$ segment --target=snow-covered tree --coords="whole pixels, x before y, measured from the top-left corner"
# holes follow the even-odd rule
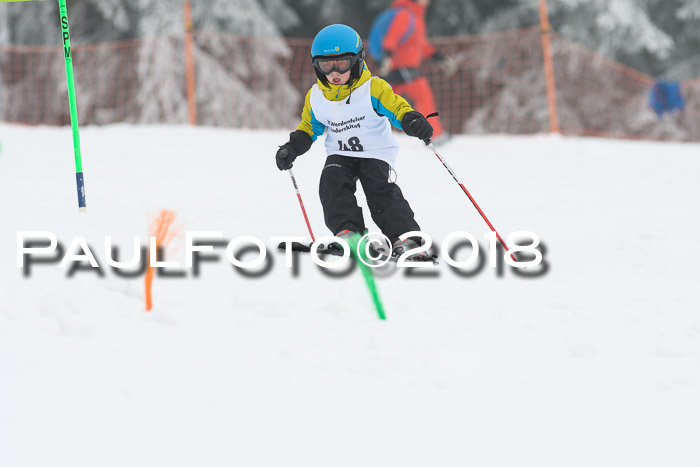
[[[146,122],[187,122],[187,102],[185,94],[183,0],[68,0],[68,6],[71,23],[71,36],[74,53],[81,118],[89,108],[92,120],[104,123],[113,121],[125,112],[104,107],[97,110],[91,103],[105,102],[104,94],[113,91],[93,81],[96,74],[112,81],[126,66],[136,69],[135,92],[129,94],[134,101],[117,103],[139,111],[127,116],[128,120]],[[281,33],[283,27],[292,27],[299,19],[283,0],[209,0],[192,2],[192,16],[195,33],[194,55],[197,79],[196,94],[199,123],[244,126],[268,120],[274,107],[278,124],[297,113],[297,104],[303,96],[290,83],[279,61],[290,53]],[[0,29],[0,43],[54,45],[60,41],[57,6],[52,2],[17,4],[0,8],[0,21],[12,26]],[[83,52],[95,74],[80,73],[80,45],[140,37],[137,54],[127,60],[122,57],[124,48],[98,48]],[[246,102],[247,118],[243,120],[232,113],[242,102]],[[283,24],[278,26],[267,12]]]
[[[623,54],[632,55],[645,51],[660,59],[668,57],[674,43],[672,38],[655,24],[649,14],[648,1],[640,0],[547,0],[550,22],[555,30],[575,41],[612,58],[617,58]],[[501,10],[485,22],[484,29],[490,31],[509,29],[526,25],[537,24],[539,20],[538,8],[539,4],[538,0],[516,0],[511,8]]]
[[[300,24],[300,18],[294,9],[283,0],[261,0],[261,5],[263,9],[275,25],[283,31],[286,31]]]
[[[0,45],[5,44],[39,45],[56,44],[60,41],[60,34],[56,35],[59,23],[58,2],[23,2],[21,3],[7,3],[0,5],[0,23],[5,22],[0,29]]]
[[[33,49],[29,54],[22,56],[14,49],[4,49],[4,53],[0,54],[0,116],[7,121],[27,121],[33,123],[57,123],[61,116],[57,114],[58,104],[38,102],[38,96],[56,93],[67,96],[67,90],[65,82],[65,68],[63,68],[63,82],[58,81],[60,74],[59,62],[39,49]],[[0,51],[5,46],[16,44],[39,45],[50,43],[55,46],[56,56],[61,59],[61,66],[63,57],[58,47],[61,39],[59,27],[58,2],[33,2],[29,3],[0,3]]]
[[[195,42],[196,95],[198,120],[205,124],[248,126],[269,118],[272,107],[279,117],[291,119],[301,97],[288,81],[277,60],[290,53],[279,28],[272,20],[258,0],[210,0],[192,3],[192,17],[194,28],[198,33]],[[133,27],[136,37],[155,37],[145,41],[139,51],[138,66],[139,86],[137,101],[141,109],[139,121],[152,122],[166,121],[183,122],[187,120],[187,103],[184,88],[184,60],[182,36],[184,32],[182,2],[165,0],[121,0],[122,17],[138,19],[134,21],[123,21],[123,25]],[[289,14],[282,0],[266,0],[265,7]],[[248,102],[246,120],[234,112],[242,102]],[[253,46],[249,47],[233,36],[246,36]],[[120,11],[118,0],[113,0],[112,10]],[[250,80],[254,70],[259,81]],[[234,67],[229,63],[232,56],[235,61]]]
[[[664,16],[664,26],[674,34],[676,46],[668,60],[663,63],[665,69],[660,73],[665,79],[676,80],[682,80],[700,77],[700,0],[674,0],[675,8],[671,9],[672,13]],[[656,9],[661,10],[661,5]]]

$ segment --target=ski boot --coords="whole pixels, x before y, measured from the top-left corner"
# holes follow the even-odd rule
[[[399,257],[406,252],[417,248],[421,246],[412,236],[403,240],[397,240],[393,243],[392,248],[392,253],[391,253],[393,257]],[[424,251],[411,254],[406,256],[406,260],[413,261],[430,261],[431,257],[427,254],[428,253]]]
[[[337,233],[335,236],[344,240],[349,243],[350,240],[353,236],[358,235],[357,232],[352,231],[348,229],[346,229]],[[343,251],[343,245],[337,242],[333,242],[328,245],[328,249],[331,250]]]

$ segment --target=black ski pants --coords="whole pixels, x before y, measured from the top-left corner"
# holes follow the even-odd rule
[[[376,159],[351,157],[338,155],[329,155],[321,175],[319,191],[326,225],[335,234],[346,229],[361,233],[366,229],[362,211],[358,204],[355,196],[357,180],[359,180],[364,191],[372,218],[376,224],[392,243],[402,234],[409,231],[419,231],[420,228],[414,219],[414,214],[397,184],[389,181],[391,167],[387,162]]]

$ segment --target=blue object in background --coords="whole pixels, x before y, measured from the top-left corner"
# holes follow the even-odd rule
[[[675,82],[657,81],[652,87],[649,94],[649,105],[660,118],[666,113],[670,113],[676,111],[682,111],[684,108],[684,100],[682,95],[680,83]]]

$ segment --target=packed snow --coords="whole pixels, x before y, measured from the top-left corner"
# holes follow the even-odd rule
[[[297,255],[297,270],[287,268],[272,236],[309,236],[290,178],[275,167],[274,154],[289,132],[122,125],[83,128],[81,135],[88,213],[78,213],[70,128],[0,126],[0,466],[428,466],[698,466],[700,421],[700,322],[696,293],[698,260],[700,145],[536,136],[458,136],[438,149],[502,235],[524,230],[539,234],[545,247],[546,271],[524,278],[508,266],[483,269],[465,278],[445,262],[416,278],[391,265],[377,271],[376,281],[388,318],[380,322],[359,270],[344,277],[329,277],[304,254]],[[396,167],[398,181],[422,228],[437,244],[455,230],[473,233],[488,256],[487,226],[438,159],[418,141],[398,134],[402,149]],[[110,236],[124,259],[132,255],[134,236],[145,245],[151,220],[163,208],[176,212],[181,235],[168,251],[167,260],[181,262],[185,277],[153,280],[154,311],[145,313],[143,276],[123,279],[105,264],[105,236]],[[223,247],[215,249],[220,261],[202,263],[199,278],[184,266],[186,231],[223,231],[223,241],[246,235],[258,238],[267,246],[270,271],[246,278],[226,260]],[[79,268],[72,276],[56,262],[17,268],[17,231],[50,231],[66,248],[75,237],[85,237],[101,268]],[[316,190],[324,158],[322,143],[295,161],[294,170],[315,236],[328,235]]]

